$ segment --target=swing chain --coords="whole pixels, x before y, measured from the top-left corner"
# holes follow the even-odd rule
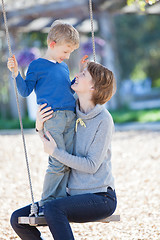
[[[24,134],[22,120],[20,109],[19,103],[18,92],[16,82],[14,71],[13,69],[12,73],[12,77],[14,81],[14,85],[16,97],[17,106],[19,119],[21,130],[22,137],[24,150],[26,162],[27,168],[27,170],[29,182],[31,194],[32,203],[31,212],[32,216],[34,214],[36,217],[37,213],[37,206],[34,202],[34,198],[33,193],[31,179],[30,171],[29,167],[29,163],[28,159],[26,146]],[[8,48],[10,57],[12,57],[12,53],[10,41],[10,37],[9,35],[7,19],[6,14],[4,1],[2,0],[2,7],[4,22],[6,34]]]

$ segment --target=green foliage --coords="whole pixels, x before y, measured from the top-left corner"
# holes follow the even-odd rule
[[[134,122],[144,122],[142,123],[149,122],[153,122],[160,121],[160,109],[151,109],[137,110],[121,109],[122,110],[114,111],[110,111],[112,116],[115,123],[119,123]]]
[[[0,129],[20,129],[20,127],[19,120],[17,119],[7,119],[9,120],[4,119],[0,119]],[[27,118],[24,118],[23,121],[23,127],[26,128],[35,128],[35,121],[33,121]]]
[[[158,79],[154,82],[154,83],[153,87],[158,88],[160,88],[160,78]]]
[[[32,47],[35,45],[37,46],[37,44],[39,48],[42,48],[47,47],[47,35],[46,33],[38,32],[28,32],[30,33],[26,33],[22,34],[22,42],[25,46]]]
[[[147,4],[151,4],[150,5],[154,4],[158,1],[160,0],[127,0],[127,4],[130,5],[134,4],[135,3],[138,5],[141,11],[145,11],[145,8]]]
[[[146,78],[147,76],[146,72],[144,70],[144,63],[143,62],[139,62],[139,64],[138,62],[131,74],[131,79],[134,80],[142,80]]]
[[[110,111],[111,114],[115,123],[119,123],[136,122],[153,122],[160,121],[160,109],[139,110],[134,110],[124,109],[125,108],[118,110],[114,111]],[[19,119],[11,119],[5,120],[0,118],[0,129],[20,129]],[[31,128],[35,128],[35,121],[29,120],[28,118],[24,118],[23,121],[23,125],[24,129]]]
[[[135,79],[138,78],[138,79],[146,76],[152,79],[152,86],[157,86],[156,82],[160,77],[160,70],[159,66],[160,58],[160,20],[159,16],[155,15],[124,15],[115,17],[117,39],[118,49],[119,58],[122,71],[121,70],[122,79],[130,78],[131,76]]]

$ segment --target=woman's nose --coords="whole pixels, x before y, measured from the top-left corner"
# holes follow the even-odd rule
[[[75,78],[78,78],[79,76],[79,74],[77,74],[76,73]]]

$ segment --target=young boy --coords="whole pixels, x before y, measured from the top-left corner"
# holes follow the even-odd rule
[[[71,52],[72,52],[79,47],[79,34],[73,26],[61,22],[57,20],[52,25],[47,38],[47,43],[48,47],[44,57],[33,61],[29,66],[25,81],[23,79],[18,71],[18,65],[15,56],[8,59],[8,67],[10,71],[14,70],[19,93],[24,97],[28,97],[34,88],[37,99],[37,104],[47,103],[47,107],[51,107],[53,111],[53,117],[45,122],[44,131],[49,131],[56,141],[59,148],[66,150],[70,153],[72,153],[73,141],[75,122],[75,100],[72,92],[68,66],[62,61],[65,59],[69,59]],[[43,215],[43,206],[45,202],[52,199],[66,196],[66,187],[69,174],[69,168],[62,164],[50,155],[49,157],[49,163],[44,180],[42,197],[39,203],[39,216]]]

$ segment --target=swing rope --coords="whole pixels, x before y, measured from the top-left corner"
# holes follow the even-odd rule
[[[27,169],[28,176],[30,189],[32,202],[30,216],[34,215],[37,216],[37,206],[34,202],[34,198],[33,194],[31,178],[29,164],[27,153],[26,145],[25,140],[23,128],[22,119],[21,115],[19,102],[18,93],[16,82],[14,71],[13,69],[12,73],[12,77],[14,81],[14,85],[16,97],[17,106],[19,119],[20,124],[21,132],[23,143],[24,150],[25,156],[26,161]],[[8,48],[9,52],[9,56],[12,57],[12,52],[11,48],[10,39],[8,28],[8,24],[6,14],[4,1],[2,0],[2,7],[4,22],[6,34]]]
[[[14,71],[13,69],[12,73],[12,77],[13,79],[16,97],[17,106],[19,119],[21,131],[22,138],[24,151],[25,157],[26,162],[27,170],[28,177],[30,190],[32,203],[31,205],[30,216],[36,215],[34,216],[37,217],[37,211],[38,207],[37,206],[34,202],[34,198],[32,186],[30,171],[28,158],[26,146],[24,134],[23,127],[22,119],[21,115],[19,102],[18,93],[15,76]],[[2,7],[4,22],[5,29],[7,41],[8,48],[9,52],[9,56],[12,57],[12,51],[10,42],[10,38],[9,34],[8,25],[5,8],[4,0],[0,0],[2,1]],[[90,16],[91,26],[92,38],[93,54],[94,62],[96,62],[95,42],[94,37],[94,32],[93,19],[92,0],[89,0],[89,6]]]
[[[94,62],[96,62],[96,57],[95,44],[94,31],[93,16],[93,11],[92,7],[93,3],[92,5],[92,0],[89,0],[89,6],[90,18],[91,26],[92,40],[93,54]]]

